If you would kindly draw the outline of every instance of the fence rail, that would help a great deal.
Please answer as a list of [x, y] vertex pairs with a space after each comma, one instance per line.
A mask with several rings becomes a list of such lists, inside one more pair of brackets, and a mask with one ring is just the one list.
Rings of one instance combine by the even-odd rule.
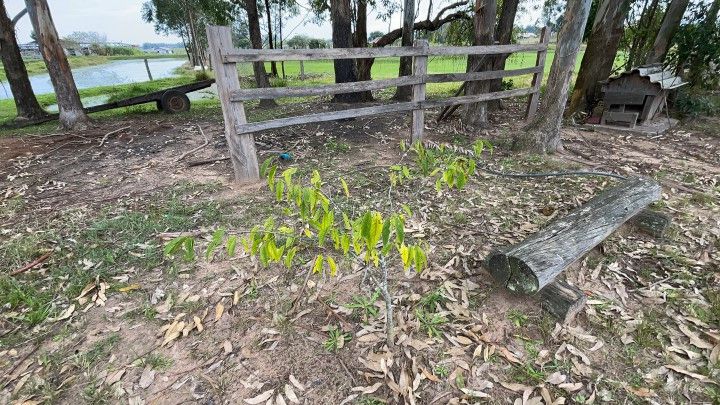
[[[225, 122], [225, 130], [236, 179], [240, 181], [251, 181], [259, 178], [257, 157], [252, 132], [294, 125], [321, 122], [404, 111], [412, 111], [411, 135], [412, 141], [422, 140], [424, 125], [424, 109], [483, 102], [512, 97], [529, 96], [526, 116], [531, 117], [536, 113], [549, 38], [549, 30], [543, 28], [539, 44], [524, 44], [456, 47], [430, 47], [426, 40], [417, 40], [413, 47], [357, 48], [343, 48], [308, 50], [277, 50], [235, 49], [232, 45], [230, 27], [207, 26], [208, 41]], [[237, 73], [236, 63], [300, 60], [357, 59], [413, 56], [413, 75], [396, 78], [300, 87], [241, 89]], [[412, 101], [297, 116], [252, 123], [247, 122], [243, 102], [248, 100], [316, 96], [377, 90], [399, 86], [413, 86]], [[529, 51], [537, 52], [535, 66], [521, 69], [459, 73], [427, 74], [428, 56], [477, 55], [495, 55]], [[528, 74], [533, 74], [532, 87], [471, 95], [459, 96], [436, 100], [426, 100], [426, 83], [462, 82], [491, 80]]]

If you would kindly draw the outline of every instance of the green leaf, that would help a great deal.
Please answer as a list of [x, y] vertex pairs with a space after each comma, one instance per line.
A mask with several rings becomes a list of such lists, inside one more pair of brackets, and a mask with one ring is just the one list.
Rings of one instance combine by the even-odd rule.
[[236, 235], [232, 235], [228, 237], [228, 238], [226, 246], [226, 253], [228, 257], [234, 257], [236, 252], [236, 248], [237, 242], [238, 237]]
[[350, 194], [348, 186], [346, 182], [343, 178], [340, 178], [340, 181], [346, 198], [350, 198]]
[[273, 192], [275, 187], [275, 177], [277, 169], [277, 165], [273, 165], [268, 171], [267, 177], [268, 185], [269, 188], [271, 192]]
[[319, 173], [317, 170], [313, 170], [311, 181], [311, 184], [317, 188], [320, 188], [322, 181]]
[[271, 166], [274, 159], [275, 158], [270, 157], [263, 161], [263, 162], [260, 167], [260, 175], [263, 177], [267, 176], [268, 170]]
[[297, 168], [293, 167], [292, 167], [283, 171], [282, 175], [288, 188], [292, 183], [292, 176], [297, 172]]
[[401, 244], [403, 244], [405, 236], [404, 231], [404, 219], [400, 216], [396, 216], [394, 221], [396, 236], [396, 243]]
[[210, 261], [211, 257], [214, 253], [217, 248], [221, 245], [226, 231], [222, 228], [218, 228], [213, 234], [211, 240], [208, 245], [206, 249], [205, 256], [206, 261]]
[[276, 200], [279, 201], [277, 202], [282, 201], [285, 187], [285, 184], [281, 182], [276, 184], [275, 192], [276, 194]]
[[284, 260], [284, 264], [286, 268], [290, 268], [292, 266], [293, 260], [297, 252], [297, 247], [292, 247], [294, 248], [289, 249], [286, 254]]
[[323, 260], [323, 256], [324, 255], [320, 254], [316, 257], [314, 264], [312, 268], [312, 272], [314, 273], [318, 273], [322, 270]]
[[183, 243], [188, 236], [178, 236], [167, 243], [164, 249], [164, 254], [168, 256], [173, 254], [179, 249], [182, 247]]
[[403, 267], [406, 271], [410, 266], [410, 250], [405, 244], [401, 244], [399, 248], [399, 252], [401, 256], [401, 258], [403, 265]]
[[385, 221], [384, 221], [381, 234], [382, 238], [382, 244], [384, 248], [388, 246], [389, 246], [389, 241], [391, 230], [391, 220], [387, 220]]
[[330, 269], [330, 272], [331, 276], [335, 276], [337, 272], [337, 267], [336, 263], [332, 257], [328, 256], [327, 255], [326, 260]]

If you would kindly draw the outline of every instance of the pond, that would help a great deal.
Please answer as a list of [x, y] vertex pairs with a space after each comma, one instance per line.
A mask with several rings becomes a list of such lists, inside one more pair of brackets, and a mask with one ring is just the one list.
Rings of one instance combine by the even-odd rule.
[[[131, 60], [119, 60], [110, 62], [106, 64], [77, 68], [72, 70], [77, 88], [82, 89], [100, 86], [123, 84], [149, 81], [143, 59], [133, 59]], [[166, 78], [176, 76], [175, 69], [181, 66], [187, 60], [182, 58], [148, 59], [151, 72], [154, 79]], [[44, 94], [55, 92], [48, 74], [29, 76], [35, 94]], [[3, 82], [0, 88], [0, 99], [8, 99], [13, 98], [7, 83]]]

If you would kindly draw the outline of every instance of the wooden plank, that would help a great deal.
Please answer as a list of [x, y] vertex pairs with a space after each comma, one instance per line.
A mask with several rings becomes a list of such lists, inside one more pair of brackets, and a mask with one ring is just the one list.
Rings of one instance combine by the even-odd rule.
[[233, 49], [223, 53], [223, 63], [259, 62], [299, 60], [353, 59], [414, 56], [442, 56], [476, 54], [502, 54], [520, 52], [547, 50], [547, 44], [524, 44], [455, 47], [449, 46], [430, 47], [426, 50], [414, 47], [391, 47], [308, 49]]
[[413, 85], [422, 82], [423, 77], [406, 76], [390, 79], [328, 84], [316, 86], [298, 87], [266, 88], [244, 89], [233, 91], [230, 97], [230, 101], [238, 101], [253, 100], [263, 98], [269, 98], [274, 99], [278, 98], [293, 97], [320, 96], [371, 90], [376, 90], [403, 85]]
[[429, 83], [459, 82], [488, 80], [530, 74], [539, 73], [541, 68], [537, 66], [533, 67], [512, 70], [492, 71], [461, 73], [433, 74], [427, 75], [425, 81]]
[[420, 102], [414, 101], [336, 111], [311, 114], [302, 116], [282, 118], [260, 122], [239, 124], [235, 127], [239, 134], [279, 128], [294, 125], [331, 121], [366, 116], [413, 110], [421, 108], [425, 109], [441, 107], [449, 105], [464, 104], [512, 97], [525, 96], [532, 92], [533, 88], [524, 88], [497, 92], [487, 93], [475, 95], [455, 97], [441, 100], [428, 100]]
[[[412, 110], [411, 131], [411, 143], [422, 142], [424, 127], [424, 111], [422, 107]], [[428, 57], [424, 55], [413, 57], [413, 76], [409, 77], [419, 77], [424, 79], [427, 74], [427, 69]], [[412, 86], [412, 101], [419, 104], [425, 100], [426, 94], [426, 87], [424, 80], [419, 83]], [[427, 40], [423, 39], [419, 39], [414, 42], [415, 47], [420, 48], [427, 52], [429, 45]]]
[[294, 125], [331, 121], [359, 117], [390, 113], [404, 111], [409, 111], [417, 108], [417, 103], [411, 102], [404, 102], [391, 104], [329, 112], [310, 114], [302, 116], [282, 118], [266, 121], [253, 123], [241, 124], [236, 127], [238, 133], [255, 132], [264, 130], [284, 127]]
[[584, 292], [577, 287], [573, 286], [562, 280], [555, 280], [538, 292], [538, 298], [542, 308], [554, 316], [564, 325], [569, 324], [583, 308], [587, 302], [587, 298]]
[[607, 123], [614, 124], [622, 124], [630, 128], [634, 128], [636, 125], [639, 113], [637, 112], [604, 111], [601, 120], [601, 124], [604, 125]]
[[624, 223], [661, 197], [661, 186], [650, 178], [636, 177], [624, 180], [617, 186], [605, 190], [581, 206], [576, 208], [566, 215], [558, 218], [542, 229], [518, 244], [502, 249], [491, 254], [487, 262], [490, 272], [496, 280], [510, 290], [518, 293], [533, 294], [550, 284], [564, 270], [596, 246]]
[[243, 103], [230, 101], [230, 95], [234, 90], [241, 89], [235, 63], [227, 64], [222, 62], [222, 49], [231, 49], [232, 45], [231, 31], [229, 27], [207, 25], [206, 30], [210, 55], [215, 72], [218, 94], [221, 104], [225, 127], [225, 135], [228, 145], [236, 181], [243, 182], [255, 181], [259, 179], [259, 169], [253, 134], [247, 133], [237, 135], [236, 128], [247, 122]]
[[539, 103], [540, 91], [542, 82], [547, 51], [547, 46], [548, 46], [551, 33], [548, 27], [542, 27], [540, 38], [540, 43], [543, 47], [538, 51], [536, 59], [536, 66], [539, 68], [539, 72], [534, 74], [532, 81], [532, 88], [536, 91], [529, 97], [526, 111], [526, 120], [529, 120], [534, 117], [537, 112]]

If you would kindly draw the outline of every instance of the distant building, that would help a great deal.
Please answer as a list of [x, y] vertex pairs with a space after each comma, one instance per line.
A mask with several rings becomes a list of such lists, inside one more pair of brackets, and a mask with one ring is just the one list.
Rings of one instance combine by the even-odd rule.
[[[34, 41], [29, 43], [23, 44], [19, 44], [18, 47], [20, 49], [21, 55], [24, 59], [41, 59], [42, 55], [40, 51], [38, 43]], [[69, 55], [70, 53], [67, 48], [63, 47], [63, 49], [66, 55]]]
[[526, 32], [522, 32], [517, 36], [521, 39], [527, 39], [536, 38], [538, 35], [534, 33]]
[[154, 47], [156, 48], [151, 48], [146, 51], [150, 53], [163, 54], [171, 54], [173, 53], [172, 49], [164, 47]]

